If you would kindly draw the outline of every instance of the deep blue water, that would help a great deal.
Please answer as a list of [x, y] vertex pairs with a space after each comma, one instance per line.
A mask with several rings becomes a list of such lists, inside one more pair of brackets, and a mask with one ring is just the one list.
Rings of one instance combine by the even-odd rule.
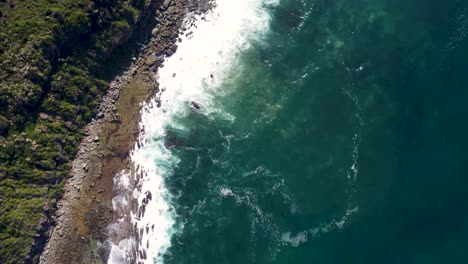
[[182, 131], [174, 127], [167, 127], [168, 133], [179, 142], [171, 151], [181, 160], [174, 172], [165, 179], [167, 187], [173, 195], [179, 223], [184, 223], [184, 229], [172, 238], [172, 244], [165, 256], [165, 263], [415, 263], [468, 263], [468, 99], [468, 2], [453, 0], [387, 0], [281, 0], [279, 5], [267, 7], [272, 17], [269, 32], [262, 41], [255, 42], [239, 56], [240, 65], [223, 84], [223, 89], [230, 92], [216, 98], [218, 104], [236, 119], [209, 118], [195, 111], [179, 120], [187, 129]]

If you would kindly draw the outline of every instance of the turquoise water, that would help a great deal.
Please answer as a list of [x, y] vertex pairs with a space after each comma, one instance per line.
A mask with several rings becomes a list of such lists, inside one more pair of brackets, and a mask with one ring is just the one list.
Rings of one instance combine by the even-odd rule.
[[166, 131], [171, 153], [180, 160], [165, 181], [177, 216], [175, 221], [182, 229], [172, 236], [171, 245], [164, 255], [164, 263], [468, 263], [468, 186], [468, 139], [468, 88], [468, 1], [340, 0], [281, 0], [278, 5], [265, 6], [271, 17], [269, 29], [260, 41], [252, 40], [249, 47], [242, 51], [221, 86], [223, 93], [213, 95], [215, 107], [230, 115], [205, 115], [202, 111], [190, 110], [176, 120], [185, 128], [168, 125]]

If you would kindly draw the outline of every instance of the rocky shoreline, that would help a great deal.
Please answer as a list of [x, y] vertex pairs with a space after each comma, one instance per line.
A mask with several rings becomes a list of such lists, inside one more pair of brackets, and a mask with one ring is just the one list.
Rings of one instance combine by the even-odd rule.
[[156, 79], [157, 69], [163, 66], [164, 60], [176, 52], [179, 33], [189, 34], [183, 26], [183, 20], [191, 14], [201, 14], [211, 9], [213, 5], [212, 1], [204, 0], [195, 1], [185, 0], [167, 0], [159, 2], [154, 11], [157, 26], [151, 30], [151, 37], [148, 41], [132, 59], [130, 66], [110, 83], [108, 92], [103, 99], [96, 116], [85, 129], [86, 136], [82, 141], [72, 165], [71, 176], [64, 188], [65, 192], [62, 199], [58, 204], [58, 209], [53, 221], [55, 225], [50, 228], [48, 240], [40, 259], [40, 263], [106, 263], [109, 255], [109, 249], [106, 243], [109, 235], [106, 228], [114, 220], [115, 215], [113, 211], [112, 200], [115, 194], [113, 190], [113, 178], [119, 172], [130, 167], [128, 155], [139, 133], [138, 129], [139, 113], [142, 102], [146, 101], [159, 92], [159, 87]]

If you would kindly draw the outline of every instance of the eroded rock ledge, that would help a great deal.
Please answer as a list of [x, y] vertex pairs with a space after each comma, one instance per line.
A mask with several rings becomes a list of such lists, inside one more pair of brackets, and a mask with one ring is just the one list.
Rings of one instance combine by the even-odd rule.
[[40, 263], [106, 263], [110, 249], [106, 244], [108, 237], [106, 227], [113, 221], [114, 215], [111, 201], [114, 196], [113, 189], [113, 177], [120, 171], [129, 166], [128, 155], [138, 135], [138, 127], [140, 104], [159, 92], [159, 86], [154, 77], [159, 67], [163, 67], [164, 59], [176, 52], [179, 33], [183, 32], [182, 23], [187, 14], [205, 12], [211, 8], [211, 1], [201, 0], [196, 1], [184, 0], [166, 0], [160, 2], [155, 8], [156, 27], [151, 30], [151, 37], [147, 42], [132, 59], [131, 65], [111, 82], [109, 89], [100, 106], [98, 114], [85, 129], [86, 136], [82, 141], [72, 166], [71, 177], [65, 186], [65, 193], [62, 200], [58, 204], [58, 209], [54, 219], [56, 224], [50, 229], [48, 242], [40, 259]]

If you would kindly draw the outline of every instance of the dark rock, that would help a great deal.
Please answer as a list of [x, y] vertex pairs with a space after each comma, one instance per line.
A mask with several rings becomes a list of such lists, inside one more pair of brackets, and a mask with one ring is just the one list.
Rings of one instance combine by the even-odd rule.
[[178, 38], [179, 34], [178, 31], [173, 31], [170, 36], [171, 39], [175, 39]]
[[162, 38], [163, 37], [167, 37], [171, 36], [172, 32], [170, 30], [167, 29], [165, 30], [161, 33]]
[[165, 147], [168, 148], [173, 148], [178, 146], [181, 145], [181, 142], [177, 139], [175, 135], [169, 132], [165, 139]]
[[155, 62], [153, 59], [149, 58], [145, 61], [145, 65], [149, 67], [153, 66]]
[[198, 110], [202, 108], [201, 107], [200, 104], [197, 103], [193, 101], [191, 101], [191, 105], [196, 109]]
[[173, 55], [174, 53], [175, 52], [171, 49], [166, 49], [164, 53], [165, 55], [169, 57]]
[[163, 6], [166, 10], [168, 8], [171, 2], [171, 0], [166, 0], [163, 2]]
[[158, 60], [154, 62], [153, 66], [158, 67], [162, 64], [162, 61]]
[[175, 52], [177, 51], [178, 47], [178, 45], [176, 44], [174, 44], [169, 48]]

